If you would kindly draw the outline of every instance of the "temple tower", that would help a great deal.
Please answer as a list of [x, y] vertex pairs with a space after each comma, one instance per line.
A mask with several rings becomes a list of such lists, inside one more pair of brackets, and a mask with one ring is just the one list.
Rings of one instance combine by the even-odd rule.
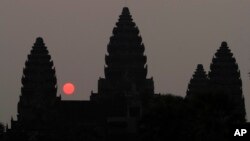
[[113, 34], [110, 38], [110, 41], [107, 47], [107, 51], [108, 53], [105, 58], [106, 65], [104, 70], [105, 78], [100, 78], [98, 81], [98, 93], [92, 93], [90, 99], [95, 102], [99, 103], [103, 103], [103, 110], [106, 114], [106, 120], [108, 136], [108, 140], [120, 140], [122, 136], [134, 136], [137, 132], [137, 122], [140, 118], [143, 112], [143, 110], [148, 100], [153, 96], [154, 92], [154, 84], [152, 78], [148, 79], [147, 76], [147, 68], [146, 61], [147, 59], [144, 53], [145, 48], [142, 42], [142, 38], [139, 33], [139, 29], [133, 21], [132, 17], [128, 8], [124, 7], [115, 28], [113, 30]]
[[55, 69], [53, 65], [53, 62], [44, 43], [42, 38], [38, 37], [28, 57], [28, 59], [25, 63], [25, 68], [23, 69], [22, 84], [20, 99], [18, 106], [18, 122], [22, 124], [27, 128], [35, 128], [44, 122], [48, 122], [49, 118], [48, 114], [51, 109], [55, 103], [56, 99], [57, 87], [57, 80], [55, 74]]
[[245, 109], [244, 98], [242, 92], [242, 82], [240, 76], [240, 72], [236, 60], [230, 50], [226, 42], [222, 42], [221, 47], [218, 49], [213, 58], [210, 67], [211, 70], [208, 75], [209, 77], [210, 92], [213, 99], [212, 100], [213, 105], [216, 110], [220, 110], [220, 114], [233, 123], [236, 122], [244, 122], [246, 114]]
[[108, 53], [105, 57], [106, 66], [105, 67], [105, 78], [100, 78], [98, 82], [98, 94], [92, 94], [91, 99], [95, 101], [98, 96], [98, 98], [102, 97], [119, 96], [117, 95], [124, 96], [135, 95], [137, 94], [142, 96], [148, 95], [152, 95], [154, 92], [154, 86], [152, 78], [148, 79], [146, 78], [147, 74], [147, 68], [146, 61], [147, 59], [144, 53], [145, 48], [142, 42], [142, 38], [139, 33], [139, 29], [133, 21], [132, 16], [131, 16], [128, 8], [124, 7], [120, 16], [119, 20], [116, 24], [116, 26], [113, 30], [113, 35], [110, 37], [110, 41], [107, 48]]
[[206, 72], [205, 72], [202, 64], [198, 64], [197, 67], [196, 71], [194, 72], [193, 76], [190, 81], [188, 85], [188, 88], [186, 98], [191, 98], [191, 99], [195, 98], [199, 98], [205, 96], [204, 93], [205, 95], [208, 91], [208, 80]]

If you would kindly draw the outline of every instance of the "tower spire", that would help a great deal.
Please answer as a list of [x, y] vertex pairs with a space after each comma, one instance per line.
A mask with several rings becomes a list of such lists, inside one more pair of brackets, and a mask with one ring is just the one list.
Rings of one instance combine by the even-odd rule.
[[241, 80], [239, 68], [235, 58], [234, 59], [233, 54], [229, 48], [227, 42], [226, 43], [225, 41], [221, 43], [221, 47], [219, 48], [215, 54], [215, 56], [212, 60], [210, 67], [211, 70], [208, 75], [210, 80], [209, 81], [211, 91], [212, 95], [214, 98], [214, 105], [217, 105], [224, 104], [223, 108], [224, 107], [231, 107], [224, 109], [219, 109], [225, 111], [225, 113], [230, 113], [230, 115], [225, 115], [231, 122], [235, 123], [245, 121], [245, 114], [246, 116], [244, 98], [242, 92], [242, 80]]
[[[100, 78], [98, 85], [98, 90], [101, 95], [104, 94], [112, 95], [113, 94], [121, 95], [122, 94], [129, 93], [133, 90], [139, 93], [147, 93], [153, 94], [154, 88], [152, 79], [147, 79], [147, 66], [146, 64], [147, 58], [144, 54], [145, 47], [142, 42], [142, 38], [139, 33], [139, 29], [138, 28], [133, 20], [128, 7], [124, 7], [119, 17], [118, 21], [113, 29], [113, 34], [110, 38], [109, 45], [108, 43], [107, 50], [108, 54], [105, 57], [105, 61], [106, 65], [104, 70], [105, 78]], [[92, 97], [95, 95], [93, 93]]]
[[35, 42], [30, 53], [26, 62], [25, 63], [25, 67], [23, 70], [22, 84], [20, 100], [18, 104], [18, 114], [19, 112], [18, 120], [34, 120], [34, 117], [40, 117], [37, 115], [30, 115], [29, 111], [32, 113], [36, 113], [31, 111], [41, 110], [42, 111], [46, 109], [46, 107], [52, 106], [51, 105], [56, 99], [57, 85], [57, 81], [55, 73], [55, 69], [52, 61], [46, 46], [45, 45], [43, 39], [40, 37], [38, 37]]
[[208, 88], [207, 84], [208, 86], [208, 80], [206, 72], [205, 72], [202, 64], [198, 64], [197, 67], [197, 68], [193, 75], [192, 79], [191, 79], [189, 84], [188, 86], [187, 95], [185, 95], [189, 98], [193, 98], [204, 97], [204, 93], [207, 93], [208, 89], [207, 86]]
[[110, 43], [108, 45], [108, 54], [105, 59], [107, 67], [105, 69], [105, 77], [108, 79], [115, 79], [122, 78], [125, 74], [131, 79], [145, 79], [147, 74], [146, 61], [146, 57], [144, 54], [144, 45], [143, 45], [141, 36], [139, 34], [139, 30], [135, 23], [134, 23], [128, 7], [124, 7], [115, 28], [113, 30], [113, 35], [110, 39]]

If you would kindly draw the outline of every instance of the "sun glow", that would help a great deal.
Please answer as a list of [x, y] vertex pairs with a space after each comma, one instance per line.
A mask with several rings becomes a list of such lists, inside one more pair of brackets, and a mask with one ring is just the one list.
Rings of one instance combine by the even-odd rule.
[[74, 84], [73, 84], [69, 82], [67, 84], [66, 82], [63, 86], [63, 92], [67, 95], [72, 95], [74, 93], [75, 89], [75, 88]]

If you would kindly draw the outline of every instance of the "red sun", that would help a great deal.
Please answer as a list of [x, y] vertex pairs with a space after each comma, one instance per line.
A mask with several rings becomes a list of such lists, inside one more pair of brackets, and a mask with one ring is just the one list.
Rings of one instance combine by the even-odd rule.
[[75, 88], [74, 84], [73, 84], [69, 82], [70, 83], [65, 83], [63, 87], [63, 92], [67, 95], [72, 95], [74, 93], [75, 89]]

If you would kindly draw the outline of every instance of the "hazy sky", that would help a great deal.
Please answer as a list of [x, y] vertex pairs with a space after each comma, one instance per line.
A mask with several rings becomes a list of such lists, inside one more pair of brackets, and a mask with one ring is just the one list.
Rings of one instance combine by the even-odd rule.
[[70, 81], [76, 85], [76, 92], [74, 96], [63, 96], [63, 99], [89, 99], [91, 90], [97, 92], [97, 82], [99, 78], [104, 76], [104, 57], [107, 52], [106, 48], [113, 29], [124, 6], [129, 7], [134, 20], [139, 28], [145, 45], [145, 53], [148, 58], [148, 77], [153, 77], [155, 84], [155, 93], [171, 93], [176, 95], [185, 96], [188, 83], [198, 63], [203, 64], [207, 72], [213, 56], [223, 40], [227, 41], [239, 65], [243, 82], [243, 87], [248, 116], [250, 113], [250, 81], [247, 74], [250, 70], [250, 0], [138, 0], [134, 1], [130, 0], [104, 0], [11, 0], [1, 0], [0, 3], [0, 76], [0, 121], [8, 123], [12, 115], [16, 120], [16, 110], [21, 88], [21, 77], [24, 64], [37, 36], [43, 37], [55, 64], [59, 90], [57, 95], [62, 94], [61, 88], [63, 83]]

